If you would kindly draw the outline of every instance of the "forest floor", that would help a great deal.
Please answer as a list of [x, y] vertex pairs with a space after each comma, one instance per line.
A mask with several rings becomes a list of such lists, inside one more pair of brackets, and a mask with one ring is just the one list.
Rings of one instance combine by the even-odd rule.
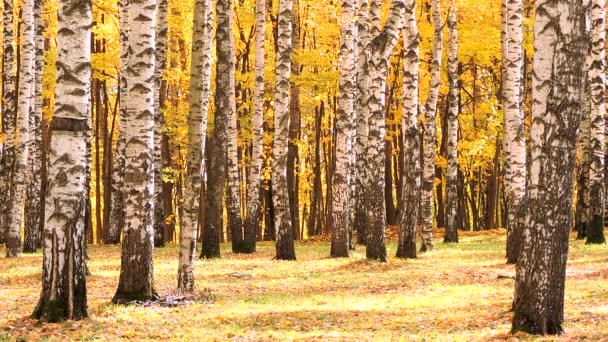
[[[394, 259], [396, 244], [393, 240], [388, 243], [389, 263], [365, 261], [365, 248], [359, 245], [350, 259], [329, 259], [329, 243], [321, 241], [296, 243], [297, 262], [273, 261], [274, 245], [269, 242], [258, 243], [258, 253], [254, 255], [233, 255], [228, 244], [222, 244], [223, 258], [218, 260], [196, 260], [196, 279], [201, 295], [196, 302], [181, 307], [139, 306], [118, 306], [110, 303], [118, 282], [120, 263], [120, 248], [116, 246], [89, 246], [91, 275], [87, 279], [90, 319], [59, 324], [42, 324], [29, 318], [40, 295], [41, 254], [25, 255], [18, 259], [0, 259], [0, 340], [115, 340], [119, 339], [188, 340], [406, 340], [442, 340], [473, 341], [534, 339], [524, 334], [510, 335], [511, 304], [514, 282], [514, 267], [504, 263], [505, 242], [504, 231], [491, 231], [461, 237], [461, 244], [446, 245], [437, 240], [435, 250], [414, 260]], [[572, 239], [567, 274], [565, 333], [558, 340], [608, 340], [608, 246], [588, 246]], [[178, 248], [172, 244], [155, 252], [155, 285], [160, 295], [169, 295], [175, 289]], [[5, 250], [0, 246], [0, 255], [4, 256]]]

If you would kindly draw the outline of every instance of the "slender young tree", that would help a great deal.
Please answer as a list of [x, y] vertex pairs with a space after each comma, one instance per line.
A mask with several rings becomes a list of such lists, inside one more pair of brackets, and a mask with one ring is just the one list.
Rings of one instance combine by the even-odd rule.
[[126, 155], [125, 157], [126, 139], [127, 111], [129, 94], [127, 84], [127, 72], [129, 53], [129, 37], [130, 33], [129, 14], [129, 0], [119, 0], [118, 4], [120, 29], [119, 74], [119, 102], [120, 110], [119, 131], [116, 150], [114, 157], [111, 185], [111, 196], [110, 223], [107, 229], [108, 235], [104, 242], [115, 244], [120, 242], [121, 234], [125, 225], [125, 216], [124, 207], [125, 203], [124, 182]]
[[579, 143], [580, 155], [577, 181], [578, 185], [576, 210], [575, 219], [575, 228], [577, 232], [577, 239], [581, 240], [586, 239], [589, 226], [589, 204], [590, 194], [589, 183], [590, 161], [590, 115], [591, 117], [589, 82], [585, 82], [585, 93], [583, 101], [582, 114], [580, 129]]
[[433, 215], [434, 203], [433, 194], [435, 171], [435, 162], [436, 118], [437, 102], [441, 80], [441, 71], [443, 43], [443, 31], [440, 0], [432, 0], [431, 5], [432, 16], [434, 32], [434, 37], [432, 53], [431, 76], [429, 88], [429, 93], [425, 104], [423, 108], [424, 120], [423, 151], [422, 186], [421, 195], [422, 241], [421, 252], [432, 250], [433, 246]]
[[180, 231], [180, 246], [177, 289], [186, 292], [192, 292], [195, 286], [194, 275], [194, 258], [195, 254], [198, 228], [200, 195], [203, 181], [205, 166], [204, 152], [207, 129], [211, 75], [211, 62], [212, 28], [211, 24], [212, 4], [211, 0], [197, 0], [194, 5], [192, 59], [190, 91], [190, 114], [188, 120], [188, 156], [184, 194], [184, 214]]
[[2, 158], [0, 160], [0, 188], [5, 190], [0, 191], [0, 243], [4, 243], [9, 224], [9, 211], [11, 199], [10, 196], [12, 184], [11, 180], [14, 160], [15, 122], [16, 108], [16, 68], [14, 43], [13, 12], [13, 0], [4, 0], [4, 11], [3, 15], [4, 31], [3, 70], [2, 75], [3, 79], [2, 108], [2, 125], [5, 136], [5, 142], [3, 148]]
[[28, 171], [28, 159], [30, 143], [30, 112], [33, 107], [35, 52], [35, 38], [34, 4], [32, 0], [27, 0], [22, 3], [21, 15], [22, 19], [22, 49], [19, 76], [20, 80], [14, 148], [15, 150], [14, 168], [12, 176], [11, 198], [10, 205], [6, 238], [6, 245], [7, 257], [17, 257], [21, 251], [21, 229], [26, 189], [26, 175]]
[[32, 107], [29, 120], [31, 132], [29, 142], [29, 154], [27, 180], [24, 233], [24, 244], [23, 251], [27, 253], [35, 252], [41, 245], [42, 221], [43, 221], [42, 202], [44, 200], [42, 190], [42, 168], [43, 158], [42, 121], [42, 80], [44, 64], [44, 20], [42, 16], [42, 9], [43, 5], [42, 0], [34, 0], [34, 7], [35, 35], [35, 63]]
[[521, 249], [517, 264], [512, 330], [538, 334], [559, 334], [563, 332], [565, 280], [569, 233], [572, 219], [573, 177], [576, 155], [576, 140], [580, 122], [587, 44], [584, 21], [583, 0], [560, 1], [558, 6], [551, 0], [536, 1], [536, 20], [534, 28], [534, 39], [535, 56], [533, 66], [534, 77], [532, 87], [533, 104], [532, 111], [530, 172], [527, 177], [528, 187], [526, 194], [527, 207]]
[[154, 92], [154, 192], [154, 241], [157, 248], [165, 245], [164, 228], [165, 215], [164, 211], [163, 180], [162, 174], [163, 170], [163, 162], [161, 153], [162, 143], [162, 128], [164, 121], [164, 117], [162, 112], [161, 93], [161, 87], [166, 61], [167, 39], [168, 24], [167, 21], [167, 0], [157, 0], [157, 7], [156, 46], [156, 59], [154, 79], [155, 83]]
[[91, 69], [91, 40], [92, 10], [90, 0], [61, 0], [58, 7], [57, 68], [54, 115], [50, 129], [53, 135], [50, 146], [44, 232], [42, 289], [40, 299], [33, 314], [34, 318], [52, 322], [59, 322], [68, 319], [78, 320], [88, 317], [86, 285], [84, 209], [87, 198], [84, 193], [85, 187], [86, 139], [89, 126], [90, 109], [89, 105]]
[[336, 153], [335, 157], [336, 163], [332, 184], [333, 188], [332, 219], [332, 226], [331, 257], [349, 257], [348, 235], [350, 230], [348, 216], [347, 204], [349, 200], [348, 175], [349, 154], [348, 153], [350, 117], [354, 111], [355, 79], [355, 19], [355, 5], [353, 0], [341, 0], [342, 19], [341, 28], [339, 65], [340, 75], [338, 110], [336, 120]]
[[244, 231], [244, 237], [243, 252], [252, 253], [256, 251], [256, 236], [261, 219], [262, 210], [261, 195], [261, 170], [263, 162], [263, 126], [264, 122], [263, 118], [264, 110], [264, 52], [266, 28], [266, 7], [265, 0], [256, 0], [256, 10], [255, 65], [255, 76], [252, 123], [253, 129], [251, 167], [250, 165], [247, 194], [247, 207]]
[[[366, 258], [387, 262], [385, 239], [386, 215], [385, 188], [385, 176], [386, 103], [386, 81], [389, 69], [388, 60], [398, 41], [403, 24], [404, 6], [403, 0], [392, 0], [389, 16], [383, 29], [372, 38], [368, 47], [370, 53], [366, 68], [369, 72], [370, 86], [368, 90], [366, 104], [368, 108], [369, 117], [367, 157], [367, 168], [368, 182], [366, 186], [367, 205], [366, 210]], [[374, 32], [374, 24], [371, 31]]]
[[516, 263], [519, 253], [519, 247], [521, 243], [521, 225], [517, 223], [520, 218], [520, 206], [526, 190], [526, 148], [525, 144], [523, 111], [521, 107], [523, 94], [521, 90], [522, 82], [523, 48], [523, 25], [522, 0], [503, 0], [502, 12], [503, 32], [503, 61], [504, 75], [502, 97], [502, 103], [504, 114], [505, 136], [505, 188], [508, 214], [507, 221], [507, 262]]
[[125, 205], [125, 223], [121, 257], [121, 269], [119, 283], [113, 302], [120, 303], [141, 300], [155, 299], [157, 295], [154, 288], [153, 269], [154, 232], [153, 228], [154, 196], [154, 97], [155, 43], [156, 0], [142, 0], [129, 3], [129, 50], [132, 54], [128, 56], [127, 79], [128, 90], [127, 117], [125, 131], [126, 146], [125, 151], [126, 160], [124, 181]]
[[399, 213], [399, 237], [397, 253], [396, 257], [405, 258], [416, 258], [416, 231], [419, 217], [421, 172], [420, 163], [420, 141], [418, 119], [419, 66], [419, 37], [416, 19], [416, 0], [405, 0], [405, 7], [404, 28], [403, 32], [404, 40], [404, 65], [403, 106], [404, 110], [402, 118], [401, 127], [403, 134], [404, 164], [402, 187], [402, 209]]
[[[228, 96], [227, 111], [228, 116], [227, 137], [227, 188], [226, 201], [228, 224], [228, 228], [231, 233], [232, 249], [233, 253], [241, 253], [243, 249], [243, 231], [241, 213], [240, 175], [238, 160], [238, 141], [237, 118], [236, 104], [235, 81], [233, 76], [228, 86], [226, 95]], [[234, 42], [232, 38], [230, 50], [234, 52]], [[233, 52], [230, 56], [234, 56]]]
[[293, 0], [280, 0], [278, 12], [277, 51], [276, 56], [275, 79], [276, 79], [274, 116], [275, 130], [273, 150], [272, 178], [273, 192], [273, 200], [275, 211], [275, 224], [277, 228], [276, 239], [276, 259], [283, 260], [292, 260], [296, 259], [287, 185], [287, 153], [289, 117], [289, 96], [291, 67], [292, 35], [292, 14]]
[[458, 117], [460, 109], [459, 107], [458, 42], [457, 17], [457, 11], [456, 0], [451, 0], [450, 5], [448, 19], [449, 40], [448, 45], [448, 75], [449, 87], [448, 102], [447, 125], [447, 149], [448, 155], [446, 201], [446, 225], [445, 229], [444, 242], [458, 242], [457, 218], [458, 206], [457, 188], [458, 180], [458, 132], [459, 126]]
[[589, 85], [591, 93], [590, 148], [590, 159], [589, 180], [590, 184], [589, 203], [589, 215], [590, 223], [586, 243], [591, 244], [601, 244], [606, 242], [604, 231], [604, 209], [605, 193], [604, 174], [605, 163], [604, 159], [605, 153], [605, 119], [606, 113], [605, 94], [606, 88], [605, 61], [606, 57], [605, 48], [606, 27], [605, 23], [606, 11], [606, 0], [592, 0], [590, 13], [591, 17], [591, 61], [589, 71]]
[[223, 231], [223, 221], [226, 175], [228, 168], [227, 162], [228, 148], [229, 121], [235, 108], [235, 87], [234, 38], [232, 32], [232, 0], [218, 0], [216, 4], [216, 18], [217, 22], [216, 39], [216, 53], [217, 57], [216, 74], [215, 110], [213, 137], [210, 143], [209, 164], [207, 188], [208, 199], [207, 204], [207, 220], [205, 227], [202, 253], [200, 257], [209, 258], [220, 258], [220, 238]]

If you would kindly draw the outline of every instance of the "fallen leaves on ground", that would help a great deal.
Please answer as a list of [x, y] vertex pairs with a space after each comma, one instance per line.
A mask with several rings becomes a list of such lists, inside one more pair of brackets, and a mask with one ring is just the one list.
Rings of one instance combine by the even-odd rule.
[[[298, 261], [274, 261], [274, 243], [258, 243], [258, 253], [254, 255], [234, 255], [227, 244], [222, 246], [222, 260], [196, 260], [196, 280], [200, 295], [194, 298], [179, 297], [175, 293], [178, 247], [172, 244], [155, 252], [155, 278], [157, 291], [166, 301], [152, 305], [114, 305], [109, 302], [117, 286], [120, 266], [120, 248], [116, 246], [89, 246], [89, 265], [92, 274], [87, 278], [90, 319], [58, 324], [44, 324], [29, 318], [40, 295], [41, 253], [0, 260], [0, 301], [6, 305], [0, 306], [0, 340], [49, 340], [53, 341], [101, 339], [106, 340], [300, 340], [304, 341], [331, 340], [454, 340], [458, 341], [527, 340], [536, 338], [525, 334], [510, 335], [511, 305], [515, 273], [514, 266], [504, 264], [505, 241], [504, 230], [498, 230], [461, 234], [461, 243], [446, 245], [437, 240], [435, 250], [414, 260], [402, 260], [390, 257], [388, 263], [366, 261], [364, 246], [358, 246], [349, 259], [329, 259], [329, 245], [324, 238], [297, 244]], [[565, 335], [540, 340], [608, 340], [608, 246], [587, 246], [581, 241], [572, 240], [567, 277]], [[393, 238], [388, 245], [389, 256], [394, 255], [396, 244]], [[387, 237], [394, 238], [394, 228], [388, 228]], [[436, 230], [435, 235], [440, 236], [442, 230]]]

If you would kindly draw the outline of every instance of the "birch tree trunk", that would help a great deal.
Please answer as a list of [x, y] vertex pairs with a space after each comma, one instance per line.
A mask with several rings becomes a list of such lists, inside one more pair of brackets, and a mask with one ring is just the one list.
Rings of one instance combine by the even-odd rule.
[[212, 2], [208, 0], [196, 0], [194, 8], [192, 58], [190, 93], [190, 115], [188, 121], [189, 126], [188, 135], [188, 162], [186, 172], [186, 186], [184, 190], [184, 214], [180, 231], [180, 247], [177, 290], [189, 292], [193, 291], [195, 286], [194, 275], [194, 258], [196, 251], [196, 246], [198, 227], [200, 195], [204, 177], [205, 163], [205, 145], [209, 104], [211, 73], [212, 17]]
[[33, 106], [35, 51], [34, 35], [35, 31], [33, 0], [25, 0], [22, 4], [22, 50], [19, 74], [20, 79], [14, 149], [15, 149], [14, 169], [12, 176], [11, 199], [9, 208], [9, 217], [6, 238], [6, 245], [7, 257], [17, 257], [21, 251], [21, 229], [25, 197], [28, 168], [28, 163], [30, 131], [30, 112]]
[[120, 110], [119, 131], [116, 150], [113, 165], [113, 176], [111, 182], [112, 189], [111, 194], [112, 198], [111, 202], [110, 221], [106, 243], [118, 244], [125, 225], [125, 214], [124, 210], [125, 200], [123, 191], [126, 159], [125, 153], [126, 143], [127, 110], [128, 104], [127, 70], [129, 54], [128, 49], [130, 31], [129, 16], [129, 0], [119, 0], [118, 4], [119, 14], [120, 34], [119, 67], [120, 71], [119, 76], [119, 100]]
[[590, 189], [589, 185], [590, 161], [590, 122], [591, 116], [589, 82], [585, 82], [584, 91], [585, 95], [583, 101], [579, 140], [580, 156], [578, 181], [577, 202], [575, 221], [575, 228], [577, 231], [577, 239], [581, 240], [586, 239], [589, 226], [589, 209]]
[[569, 235], [572, 217], [573, 176], [576, 153], [576, 140], [580, 122], [584, 77], [584, 59], [587, 43], [584, 32], [584, 14], [582, 0], [556, 2], [547, 0], [536, 1], [536, 20], [534, 28], [535, 42], [534, 75], [532, 87], [533, 95], [531, 138], [531, 163], [526, 194], [527, 208], [521, 250], [517, 263], [513, 324], [511, 330], [539, 334], [558, 334], [563, 331], [565, 278]]
[[404, 110], [401, 125], [403, 137], [404, 158], [402, 176], [403, 174], [401, 208], [399, 212], [399, 238], [396, 256], [400, 258], [416, 258], [416, 230], [419, 216], [421, 176], [420, 157], [420, 143], [418, 119], [419, 67], [419, 37], [416, 19], [416, 0], [405, 0], [404, 31], [404, 65], [403, 106]]
[[356, 85], [357, 89], [356, 98], [356, 125], [355, 152], [357, 161], [356, 172], [354, 200], [355, 204], [354, 221], [354, 227], [357, 233], [357, 241], [360, 245], [365, 243], [366, 211], [365, 209], [366, 205], [365, 186], [367, 183], [367, 157], [366, 152], [368, 140], [368, 122], [369, 114], [367, 110], [366, 101], [367, 92], [369, 87], [369, 77], [364, 63], [368, 60], [367, 54], [370, 52], [366, 49], [369, 44], [370, 28], [369, 10], [368, 1], [360, 0], [360, 5], [358, 9], [357, 26], [358, 39], [357, 42], [357, 66]]
[[332, 214], [332, 226], [331, 257], [349, 257], [349, 241], [348, 236], [350, 232], [347, 207], [349, 199], [348, 178], [349, 155], [348, 148], [350, 137], [350, 116], [354, 114], [355, 76], [355, 34], [354, 30], [355, 16], [355, 5], [353, 0], [341, 0], [341, 7], [342, 15], [339, 66], [340, 72], [338, 110], [336, 117], [336, 148], [335, 157], [336, 163], [332, 183], [334, 196], [331, 208]]
[[589, 179], [590, 186], [589, 211], [590, 224], [587, 233], [586, 244], [601, 244], [606, 242], [604, 231], [604, 211], [605, 189], [604, 179], [605, 165], [605, 118], [606, 114], [605, 93], [606, 89], [605, 62], [606, 57], [605, 48], [606, 27], [605, 23], [606, 11], [606, 0], [591, 0], [591, 61], [588, 73], [591, 93], [590, 148], [589, 154], [590, 158]]
[[447, 170], [446, 205], [446, 225], [445, 229], [444, 242], [458, 242], [458, 228], [457, 224], [458, 200], [457, 194], [458, 174], [458, 134], [459, 126], [458, 117], [460, 109], [459, 104], [458, 43], [457, 18], [457, 11], [456, 0], [451, 0], [450, 5], [448, 19], [449, 40], [448, 47], [448, 75], [449, 87], [448, 102], [447, 125], [447, 157], [448, 161]]
[[387, 262], [385, 239], [386, 217], [385, 184], [386, 115], [386, 80], [388, 76], [389, 58], [398, 41], [403, 24], [404, 6], [403, 0], [392, 0], [389, 16], [383, 30], [372, 38], [368, 47], [371, 52], [370, 59], [366, 62], [371, 82], [368, 95], [369, 130], [367, 153], [368, 163], [367, 168], [368, 182], [366, 188], [367, 205], [366, 210], [366, 258]]
[[295, 252], [287, 185], [287, 153], [289, 117], [289, 99], [292, 41], [292, 10], [293, 4], [292, 0], [280, 0], [278, 12], [278, 31], [275, 75], [276, 81], [274, 115], [275, 130], [273, 150], [272, 178], [273, 190], [273, 199], [275, 211], [275, 224], [277, 228], [276, 241], [276, 260], [296, 260]]
[[86, 139], [89, 126], [90, 109], [89, 104], [90, 93], [91, 61], [90, 53], [92, 16], [90, 0], [61, 0], [58, 7], [57, 70], [57, 80], [55, 94], [55, 112], [50, 129], [53, 135], [50, 147], [50, 157], [48, 165], [48, 182], [44, 231], [42, 293], [32, 317], [52, 322], [58, 322], [68, 319], [82, 319], [88, 317], [87, 304], [85, 266], [85, 235], [84, 218], [85, 202], [88, 198], [84, 193], [85, 187]]
[[520, 206], [526, 190], [526, 148], [525, 143], [523, 110], [521, 106], [523, 102], [522, 81], [523, 51], [522, 0], [504, 0], [503, 13], [503, 31], [504, 41], [503, 48], [504, 78], [502, 98], [503, 105], [505, 132], [505, 188], [507, 196], [507, 208], [508, 212], [507, 223], [507, 263], [515, 263], [518, 259], [521, 242], [521, 225], [517, 223], [520, 219]]
[[252, 125], [253, 129], [252, 150], [252, 157], [248, 180], [249, 184], [247, 195], [247, 205], [244, 236], [243, 252], [248, 253], [254, 253], [256, 250], [256, 236], [261, 219], [262, 207], [260, 190], [262, 185], [261, 178], [261, 173], [263, 161], [263, 133], [264, 97], [264, 67], [265, 55], [264, 51], [266, 30], [266, 8], [265, 0], [256, 0], [256, 10], [255, 65], [255, 77], [253, 107]]
[[42, 80], [44, 64], [44, 23], [42, 15], [42, 10], [43, 4], [41, 0], [34, 0], [34, 7], [35, 37], [34, 39], [35, 49], [35, 58], [33, 88], [32, 108], [29, 119], [31, 132], [29, 142], [29, 165], [26, 196], [24, 236], [24, 246], [23, 251], [29, 253], [35, 252], [37, 248], [41, 245], [41, 235], [43, 227], [42, 222], [43, 222], [42, 201], [44, 199], [42, 191], [42, 168], [43, 158], [42, 121]]
[[161, 247], [165, 245], [164, 228], [165, 215], [164, 211], [163, 182], [162, 176], [163, 168], [163, 163], [161, 151], [162, 145], [162, 129], [164, 122], [164, 117], [162, 111], [164, 105], [161, 101], [161, 87], [166, 61], [167, 39], [167, 0], [157, 0], [157, 7], [156, 46], [156, 60], [154, 78], [155, 85], [154, 90], [154, 151], [153, 155], [154, 159], [154, 239], [155, 247]]
[[[241, 211], [240, 180], [238, 160], [238, 139], [237, 120], [234, 65], [233, 63], [232, 72], [229, 82], [226, 89], [227, 101], [227, 106], [226, 108], [228, 117], [227, 136], [227, 189], [226, 204], [227, 208], [228, 228], [231, 233], [232, 241], [232, 249], [233, 253], [242, 253], [243, 233]], [[232, 61], [234, 60], [234, 39], [231, 33], [229, 43], [229, 48], [231, 52], [230, 57]], [[229, 16], [230, 25], [232, 25], [232, 12]]]
[[424, 118], [425, 124], [423, 138], [423, 166], [422, 173], [421, 208], [422, 230], [421, 228], [422, 241], [421, 252], [432, 250], [433, 246], [433, 213], [434, 205], [433, 192], [435, 172], [435, 163], [436, 119], [437, 102], [441, 80], [442, 48], [443, 43], [442, 30], [442, 24], [440, 0], [432, 0], [431, 6], [434, 32], [434, 38], [432, 54], [431, 75], [428, 98], [423, 108]]
[[0, 161], [0, 188], [5, 189], [4, 191], [0, 191], [0, 243], [4, 243], [9, 224], [9, 211], [11, 198], [10, 198], [12, 183], [11, 184], [14, 158], [15, 122], [16, 108], [16, 68], [14, 44], [13, 11], [13, 0], [5, 0], [3, 16], [4, 28], [3, 32], [4, 38], [3, 61], [2, 78], [3, 76], [2, 112], [3, 128], [5, 136], [5, 140], [2, 157]]
[[207, 204], [207, 220], [204, 233], [203, 248], [201, 256], [207, 258], [220, 258], [220, 240], [223, 229], [223, 205], [224, 201], [227, 167], [228, 140], [229, 122], [231, 115], [230, 111], [235, 111], [234, 102], [235, 91], [234, 84], [235, 69], [234, 56], [234, 39], [232, 33], [232, 0], [218, 0], [216, 4], [216, 18], [217, 22], [216, 41], [216, 48], [217, 62], [216, 66], [215, 121], [213, 135], [210, 145], [210, 166], [208, 171]]
[[125, 204], [125, 223], [121, 257], [121, 270], [118, 288], [112, 302], [119, 303], [157, 298], [154, 287], [153, 272], [154, 229], [153, 225], [154, 201], [154, 93], [156, 0], [141, 0], [129, 4], [129, 51], [133, 53], [128, 56], [127, 79], [128, 91], [125, 158], [126, 157], [124, 182]]

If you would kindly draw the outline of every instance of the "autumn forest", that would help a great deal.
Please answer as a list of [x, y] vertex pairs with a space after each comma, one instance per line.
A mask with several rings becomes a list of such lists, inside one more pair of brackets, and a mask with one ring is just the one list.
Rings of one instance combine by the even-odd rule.
[[552, 338], [563, 340], [608, 340], [608, 248], [605, 235], [606, 207], [606, 0], [3, 0], [0, 132], [0, 254], [0, 321], [0, 340], [308, 340], [492, 340]]

